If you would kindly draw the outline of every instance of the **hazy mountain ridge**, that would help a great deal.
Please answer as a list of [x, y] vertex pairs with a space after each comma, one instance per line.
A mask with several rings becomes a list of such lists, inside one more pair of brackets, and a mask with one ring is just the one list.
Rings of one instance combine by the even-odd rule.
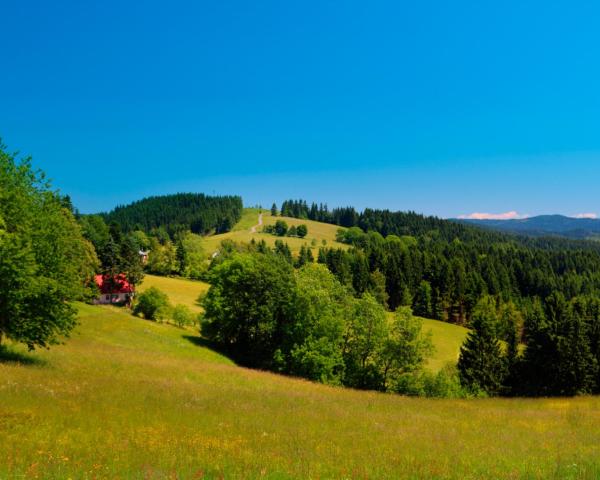
[[600, 237], [600, 219], [584, 218], [575, 218], [562, 215], [542, 215], [523, 219], [499, 220], [457, 219], [452, 219], [458, 222], [509, 232], [532, 236], [546, 236], [551, 235], [577, 239], [582, 239]]

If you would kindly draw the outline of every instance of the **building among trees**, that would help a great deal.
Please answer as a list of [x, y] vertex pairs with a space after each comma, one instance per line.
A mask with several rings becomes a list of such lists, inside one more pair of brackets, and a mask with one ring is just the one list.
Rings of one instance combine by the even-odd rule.
[[135, 289], [127, 280], [125, 274], [119, 274], [111, 278], [109, 275], [102, 275], [100, 274], [95, 276], [95, 282], [99, 289], [100, 294], [93, 302], [97, 304], [130, 304], [135, 294]]

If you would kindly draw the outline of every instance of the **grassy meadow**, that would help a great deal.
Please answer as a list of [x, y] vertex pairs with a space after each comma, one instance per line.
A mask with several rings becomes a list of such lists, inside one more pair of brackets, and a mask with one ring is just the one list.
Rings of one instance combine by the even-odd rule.
[[435, 348], [435, 352], [429, 359], [426, 366], [429, 370], [436, 372], [448, 363], [456, 363], [460, 352], [460, 348], [464, 341], [468, 332], [467, 328], [441, 321], [423, 318], [423, 332], [431, 332], [432, 336], [432, 340]]
[[[334, 225], [308, 220], [303, 220], [287, 217], [273, 217], [269, 210], [262, 210], [263, 218], [263, 225], [274, 225], [277, 220], [282, 219], [290, 226], [304, 224], [308, 226], [308, 235], [303, 239], [291, 237], [279, 237], [261, 232], [262, 227], [258, 226], [258, 218], [261, 210], [254, 208], [245, 208], [241, 219], [230, 232], [222, 234], [205, 237], [205, 249], [210, 253], [217, 251], [222, 240], [229, 239], [238, 242], [249, 243], [253, 238], [257, 241], [263, 239], [272, 247], [277, 239], [287, 242], [293, 254], [297, 254], [303, 245], [311, 246], [314, 256], [322, 245], [324, 240], [329, 247], [349, 248], [348, 246], [335, 241], [337, 230], [341, 227]], [[256, 225], [256, 233], [250, 230]]]
[[79, 305], [81, 324], [66, 344], [31, 354], [15, 346], [0, 360], [0, 478], [100, 479], [293, 478], [540, 478], [600, 478], [600, 398], [452, 400], [420, 399], [334, 388], [238, 367], [226, 358], [204, 347], [202, 340], [191, 331], [134, 318], [125, 311], [110, 307]]
[[202, 311], [201, 307], [197, 305], [197, 300], [200, 295], [208, 290], [210, 286], [205, 282], [173, 277], [165, 277], [146, 274], [141, 285], [138, 288], [138, 292], [142, 293], [147, 289], [151, 287], [155, 287], [167, 294], [172, 305], [183, 304], [190, 308], [193, 312], [198, 313]]

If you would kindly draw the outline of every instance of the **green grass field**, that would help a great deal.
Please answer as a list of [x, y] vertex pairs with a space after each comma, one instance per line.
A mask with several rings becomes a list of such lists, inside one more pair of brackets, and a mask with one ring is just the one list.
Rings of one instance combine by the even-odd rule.
[[460, 348], [468, 332], [466, 328], [456, 325], [440, 321], [428, 319], [423, 319], [423, 332], [431, 331], [432, 335], [432, 339], [435, 349], [434, 353], [427, 363], [426, 367], [430, 370], [436, 372], [448, 363], [456, 363], [460, 352]]
[[[334, 225], [308, 220], [302, 220], [286, 217], [272, 217], [269, 210], [263, 210], [263, 225], [273, 225], [278, 219], [282, 219], [290, 226], [295, 225], [306, 224], [308, 228], [308, 235], [303, 239], [291, 237], [280, 238], [270, 234], [266, 234], [261, 232], [262, 227], [258, 227], [258, 218], [260, 210], [253, 208], [245, 208], [241, 219], [230, 232], [223, 234], [209, 236], [204, 238], [206, 250], [210, 253], [217, 251], [222, 240], [229, 239], [238, 242], [242, 242], [249, 243], [253, 238], [257, 241], [263, 239], [272, 247], [277, 239], [281, 239], [289, 244], [292, 253], [298, 253], [302, 245], [310, 246], [313, 250], [315, 256], [319, 247], [323, 245], [323, 239], [329, 247], [349, 248], [348, 246], [335, 241], [337, 231], [340, 227]], [[257, 226], [256, 233], [251, 232], [252, 226]]]
[[197, 300], [200, 295], [208, 291], [209, 285], [204, 282], [178, 278], [164, 277], [147, 274], [138, 289], [140, 293], [151, 287], [155, 287], [167, 294], [170, 300], [173, 305], [180, 304], [186, 305], [194, 312], [199, 312], [203, 309], [197, 305]]
[[188, 331], [135, 318], [117, 308], [79, 305], [81, 324], [67, 344], [31, 354], [16, 346], [10, 360], [0, 360], [0, 478], [98, 479], [295, 478], [437, 478], [441, 479], [490, 478], [600, 478], [600, 398], [588, 397], [569, 399], [533, 399], [447, 400], [419, 399], [335, 388], [238, 367], [225, 358], [202, 346], [202, 340]]

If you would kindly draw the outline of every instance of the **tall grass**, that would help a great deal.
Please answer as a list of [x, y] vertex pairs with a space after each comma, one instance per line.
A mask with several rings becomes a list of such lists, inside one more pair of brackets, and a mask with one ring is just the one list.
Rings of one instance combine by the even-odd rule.
[[137, 319], [115, 308], [81, 305], [80, 310], [81, 325], [66, 345], [31, 354], [12, 346], [13, 360], [0, 360], [0, 478], [119, 478], [123, 479], [174, 478], [594, 478], [600, 477], [600, 398], [548, 399], [431, 400], [334, 388], [238, 367], [226, 358], [202, 346], [202, 340], [185, 330]]

